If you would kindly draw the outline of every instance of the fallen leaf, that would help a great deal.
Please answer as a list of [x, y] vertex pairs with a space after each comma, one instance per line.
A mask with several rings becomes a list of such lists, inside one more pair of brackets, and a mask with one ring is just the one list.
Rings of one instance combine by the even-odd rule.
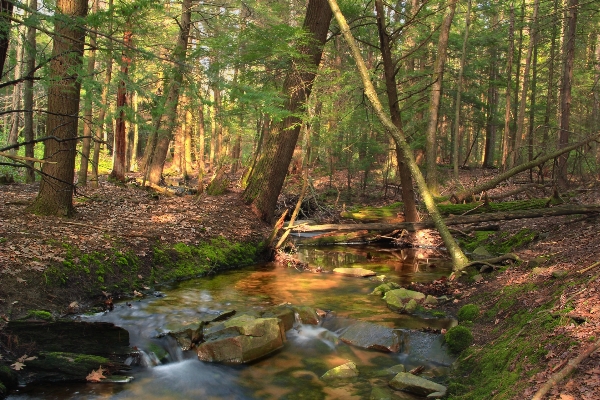
[[136, 290], [134, 290], [134, 296], [137, 297], [142, 297], [144, 296], [143, 293], [141, 293]]
[[102, 378], [103, 379], [107, 377], [102, 374], [106, 371], [100, 366], [98, 370], [94, 370], [91, 372], [86, 376], [86, 380], [89, 382], [100, 382]]
[[574, 400], [576, 399], [572, 396], [567, 394], [560, 394], [560, 399], [563, 400]]
[[26, 280], [23, 279], [19, 277], [16, 278], [18, 283], [26, 283]]
[[11, 368], [18, 371], [22, 369], [22, 368], [26, 365], [21, 362], [19, 362], [17, 361], [11, 365]]
[[143, 279], [143, 276], [140, 274], [138, 274], [138, 278], [141, 279]]

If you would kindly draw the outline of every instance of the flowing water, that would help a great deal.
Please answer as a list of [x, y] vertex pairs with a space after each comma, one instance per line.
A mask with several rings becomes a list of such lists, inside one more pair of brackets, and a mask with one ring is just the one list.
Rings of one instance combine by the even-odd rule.
[[[425, 366], [424, 376], [435, 377], [443, 376], [452, 360], [442, 348], [439, 335], [420, 332], [422, 328], [448, 328], [455, 321], [424, 316], [412, 316], [391, 312], [380, 297], [368, 295], [380, 283], [379, 278], [357, 278], [341, 276], [330, 272], [336, 267], [361, 266], [400, 284], [430, 281], [449, 274], [451, 266], [434, 251], [422, 249], [384, 249], [366, 246], [338, 246], [334, 247], [299, 247], [298, 257], [313, 268], [321, 267], [324, 272], [314, 273], [269, 265], [260, 265], [184, 282], [162, 290], [160, 296], [116, 304], [114, 311], [80, 318], [87, 320], [111, 322], [128, 330], [130, 334], [130, 344], [140, 349], [141, 363], [127, 373], [135, 378], [131, 383], [63, 384], [27, 387], [12, 395], [9, 399], [66, 399], [70, 398], [97, 399], [369, 399], [374, 387], [386, 388], [391, 376], [381, 373], [385, 369], [403, 362], [410, 369], [420, 365]], [[193, 351], [182, 352], [171, 338], [162, 334], [186, 327], [196, 327], [200, 316], [235, 310], [238, 314], [251, 310], [261, 310], [284, 303], [313, 307], [329, 312], [325, 325], [315, 326], [298, 324], [288, 332], [284, 348], [265, 358], [249, 364], [234, 366], [200, 362]], [[410, 330], [410, 346], [397, 353], [386, 353], [349, 346], [338, 340], [338, 330], [355, 320], [368, 321], [395, 328]], [[328, 370], [349, 361], [356, 362], [361, 376], [351, 381], [325, 383], [319, 378]], [[413, 399], [417, 397], [395, 391], [394, 398]]]

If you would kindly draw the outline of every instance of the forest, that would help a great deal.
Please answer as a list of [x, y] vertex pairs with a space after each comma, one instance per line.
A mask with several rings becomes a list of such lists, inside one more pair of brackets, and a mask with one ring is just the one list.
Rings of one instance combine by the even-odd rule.
[[[456, 326], [415, 324], [451, 349], [450, 335], [466, 335], [467, 345], [453, 352], [456, 363], [441, 372], [431, 365], [407, 362], [405, 375], [444, 385], [444, 389], [407, 389], [392, 379], [376, 394], [382, 375], [361, 375], [345, 393], [338, 384], [317, 384], [310, 394], [279, 392], [274, 388], [250, 392], [242, 376], [230, 386], [241, 392], [202, 394], [222, 398], [456, 398], [594, 399], [600, 387], [598, 241], [600, 146], [600, 10], [595, 1], [567, 0], [397, 0], [209, 0], [0, 0], [0, 309], [0, 397], [20, 398], [14, 380], [42, 399], [44, 382], [100, 381], [124, 367], [123, 360], [85, 364], [86, 374], [56, 379], [39, 360], [67, 351], [17, 343], [22, 324], [61, 323], [90, 311], [103, 312], [131, 308], [134, 300], [150, 304], [153, 292], [170, 297], [183, 282], [270, 260], [290, 273], [334, 274], [351, 257], [352, 274], [388, 257], [390, 249], [403, 247], [397, 271], [411, 264], [411, 275], [374, 269], [383, 294], [403, 287], [437, 299], [435, 305], [418, 301], [417, 316], [455, 316]], [[313, 304], [291, 304], [315, 307], [319, 322], [343, 342], [353, 327], [380, 322], [364, 330], [405, 329], [394, 322], [396, 314], [416, 314], [389, 304], [378, 321], [340, 307], [338, 316], [361, 321], [341, 328], [326, 317], [336, 311], [324, 292]], [[203, 319], [184, 347], [180, 333], [169, 332], [185, 350], [196, 349], [199, 357], [219, 319]], [[320, 382], [342, 362], [330, 358], [309, 371]], [[340, 252], [331, 266], [305, 248], [316, 246], [318, 252]], [[115, 316], [88, 323], [126, 323]], [[232, 317], [215, 302], [213, 311]], [[25, 377], [28, 366], [41, 372]], [[477, 306], [476, 316], [460, 317]], [[368, 356], [354, 354], [354, 363]]]

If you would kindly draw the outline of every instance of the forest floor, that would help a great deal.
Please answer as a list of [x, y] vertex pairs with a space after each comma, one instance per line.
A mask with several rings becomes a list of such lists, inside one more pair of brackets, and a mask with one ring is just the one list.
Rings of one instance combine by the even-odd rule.
[[[182, 243], [193, 245], [221, 236], [233, 241], [258, 241], [267, 236], [271, 228], [257, 219], [249, 207], [240, 201], [240, 188], [233, 184], [229, 192], [221, 196], [157, 196], [132, 184], [121, 186], [104, 181], [98, 189], [78, 188], [76, 199], [76, 215], [69, 219], [31, 215], [25, 209], [37, 195], [38, 185], [15, 184], [0, 186], [0, 323], [22, 316], [29, 310], [47, 310], [59, 315], [65, 315], [75, 303], [81, 313], [90, 302], [88, 292], [82, 287], [61, 288], [45, 284], [45, 270], [50, 263], [64, 261], [66, 249], [74, 245], [83, 252], [101, 251], [118, 244], [122, 249], [134, 252], [140, 258], [150, 257], [153, 245], [158, 241], [169, 244]], [[537, 240], [515, 251], [525, 262], [496, 273], [484, 275], [484, 279], [476, 283], [465, 281], [449, 283], [449, 291], [458, 298], [450, 307], [455, 312], [460, 306], [473, 301], [482, 293], [498, 293], [505, 287], [536, 288], [531, 290], [518, 291], [509, 307], [499, 310], [494, 319], [475, 323], [473, 329], [476, 345], [492, 344], [498, 337], [497, 327], [501, 327], [514, 315], [523, 310], [533, 311], [540, 305], [556, 301], [550, 312], [558, 313], [568, 307], [568, 314], [561, 314], [566, 321], [536, 341], [544, 344], [543, 367], [530, 365], [539, 369], [515, 398], [530, 397], [554, 372], [558, 371], [600, 337], [600, 265], [592, 266], [600, 260], [600, 221], [597, 217], [564, 217], [527, 219], [500, 223], [502, 232], [517, 232], [524, 227], [537, 231]], [[340, 209], [351, 204], [382, 205], [400, 200], [397, 195], [382, 199], [381, 186], [376, 190], [368, 189], [369, 197], [355, 196], [352, 202], [343, 199], [345, 176], [340, 175], [333, 178], [334, 187], [330, 186], [329, 178], [313, 181], [323, 203], [316, 205], [314, 219], [338, 222]], [[577, 371], [552, 389], [549, 399], [600, 399], [600, 355], [597, 351], [582, 361]], [[600, 185], [580, 185], [568, 201], [580, 204], [600, 204]], [[494, 171], [461, 171], [461, 184], [468, 187], [490, 178]], [[493, 296], [484, 300], [478, 300], [483, 315], [503, 299]], [[511, 190], [523, 183], [515, 179], [494, 190], [494, 194]], [[532, 260], [545, 256], [549, 260], [534, 272]], [[548, 196], [552, 193], [539, 192], [519, 195], [521, 199], [528, 195]], [[286, 206], [293, 207], [293, 193], [287, 193]], [[455, 188], [449, 184], [442, 190], [448, 195]], [[537, 317], [532, 313], [529, 325], [534, 327]], [[527, 334], [526, 326], [517, 336]]]

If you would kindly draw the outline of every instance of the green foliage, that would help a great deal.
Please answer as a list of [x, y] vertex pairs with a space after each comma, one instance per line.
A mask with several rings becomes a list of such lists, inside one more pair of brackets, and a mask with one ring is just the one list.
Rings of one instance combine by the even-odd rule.
[[27, 314], [24, 319], [34, 319], [45, 320], [49, 321], [53, 320], [53, 317], [51, 313], [47, 311], [41, 310], [30, 310]]
[[480, 310], [478, 306], [474, 304], [466, 304], [460, 308], [457, 314], [457, 315], [459, 322], [472, 321], [473, 321], [479, 316]]
[[445, 334], [444, 339], [450, 351], [457, 354], [460, 353], [469, 347], [473, 342], [473, 336], [470, 330], [466, 327], [462, 325], [458, 325], [449, 329]]

